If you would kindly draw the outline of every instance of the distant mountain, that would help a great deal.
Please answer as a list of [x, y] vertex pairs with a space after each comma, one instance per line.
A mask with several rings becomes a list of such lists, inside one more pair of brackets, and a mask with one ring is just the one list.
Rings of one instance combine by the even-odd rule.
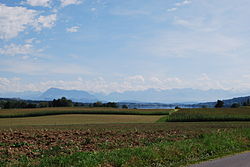
[[190, 104], [215, 101], [219, 99], [229, 99], [234, 97], [247, 96], [250, 94], [246, 93], [217, 89], [205, 90], [193, 89], [189, 88], [181, 89], [159, 90], [155, 89], [150, 89], [139, 91], [126, 91], [121, 93], [115, 92], [109, 94], [95, 93], [90, 93], [86, 91], [78, 90], [67, 90], [55, 88], [51, 88], [46, 91], [42, 93], [43, 92], [28, 92], [30, 91], [13, 93], [14, 92], [2, 93], [0, 91], [0, 97], [7, 98], [19, 98], [29, 100], [50, 100], [57, 99], [63, 97], [70, 99], [76, 102], [83, 102], [87, 103], [91, 102], [95, 102], [99, 100], [103, 102], [107, 102], [111, 101], [118, 102], [143, 103], [143, 102], [158, 103], [163, 103], [167, 104], [174, 103]]
[[79, 102], [96, 102], [97, 100], [98, 99], [94, 96], [85, 91], [75, 90], [67, 90], [55, 88], [51, 88], [49, 89], [43, 93], [39, 97], [40, 100], [50, 100], [57, 99], [63, 97], [65, 97], [72, 100], [72, 101]]
[[99, 99], [106, 101], [135, 102], [133, 101], [150, 102], [171, 103], [183, 103], [190, 104], [194, 103], [211, 101], [215, 101], [218, 99], [224, 99], [231, 98], [237, 96], [241, 96], [245, 95], [240, 92], [231, 91], [215, 89], [207, 90], [202, 90], [187, 88], [183, 89], [177, 89], [163, 90], [149, 89], [141, 91], [126, 91], [122, 93], [118, 93], [116, 92], [101, 96], [99, 94]]
[[[228, 99], [223, 100], [221, 99], [224, 103], [224, 106], [229, 107], [234, 103], [238, 103], [242, 105], [244, 102], [247, 102], [247, 100], [250, 100], [250, 96], [246, 96], [242, 97], [239, 97]], [[216, 102], [208, 102], [204, 103], [200, 103], [199, 105], [204, 105], [208, 107], [212, 107], [215, 106]]]
[[0, 97], [7, 98], [18, 98], [23, 99], [34, 100], [38, 100], [38, 98], [42, 93], [43, 92], [35, 91], [25, 91], [23, 92], [8, 92], [0, 93]]

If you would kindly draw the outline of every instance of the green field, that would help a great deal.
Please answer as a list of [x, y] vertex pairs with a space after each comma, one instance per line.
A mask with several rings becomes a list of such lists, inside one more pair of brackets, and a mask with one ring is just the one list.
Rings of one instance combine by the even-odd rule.
[[166, 117], [166, 121], [171, 122], [191, 122], [210, 121], [250, 121], [250, 108], [246, 107], [241, 107], [243, 108], [210, 108], [186, 109], [180, 109], [180, 110], [169, 115], [169, 117]]
[[0, 121], [0, 127], [3, 126], [8, 127], [16, 126], [37, 125], [64, 125], [85, 124], [98, 124], [103, 123], [101, 124], [108, 123], [151, 123], [155, 122], [161, 118], [163, 116], [153, 115], [149, 115], [151, 116], [145, 115], [114, 115], [108, 114], [110, 115], [100, 114], [68, 114], [64, 115], [55, 115], [49, 116], [31, 117], [11, 118], [1, 118]]
[[[244, 108], [228, 109], [224, 108], [218, 109], [192, 109], [170, 110], [155, 110], [96, 108], [82, 108], [53, 108], [31, 109], [20, 109], [0, 110], [0, 152], [0, 166], [34, 166], [38, 167], [59, 166], [80, 166], [94, 167], [101, 166], [105, 167], [136, 166], [157, 166], [178, 167], [205, 160], [243, 151], [250, 150], [250, 122], [246, 119], [239, 121], [239, 118], [248, 118], [250, 114], [249, 108]], [[229, 116], [234, 120], [230, 122]], [[174, 122], [165, 122], [166, 120]]]
[[0, 118], [8, 118], [27, 117], [44, 116], [49, 115], [53, 115], [72, 114], [106, 114], [127, 115], [166, 115], [173, 111], [174, 110], [168, 109], [127, 109], [107, 108], [95, 108], [75, 107], [57, 107], [53, 108], [45, 108], [25, 109], [4, 109], [0, 110]]

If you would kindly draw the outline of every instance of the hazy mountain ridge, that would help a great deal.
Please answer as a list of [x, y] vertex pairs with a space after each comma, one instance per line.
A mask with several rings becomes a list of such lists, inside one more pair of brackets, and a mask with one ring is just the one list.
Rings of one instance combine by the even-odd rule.
[[218, 90], [214, 89], [210, 90], [201, 90], [188, 88], [182, 89], [158, 90], [154, 89], [150, 89], [139, 91], [126, 91], [121, 93], [115, 92], [111, 93], [107, 95], [99, 93], [90, 93], [86, 91], [78, 90], [67, 90], [56, 88], [51, 88], [43, 92], [22, 92], [14, 93], [16, 92], [8, 93], [0, 93], [1, 97], [15, 98], [19, 98], [29, 100], [51, 100], [59, 98], [64, 97], [71, 99], [76, 102], [89, 102], [104, 101], [127, 102], [136, 102], [141, 103], [145, 102], [154, 103], [184, 103], [189, 104], [215, 101], [219, 99], [230, 99], [234, 97], [240, 97], [249, 95], [248, 93], [236, 92], [237, 91]]
[[202, 102], [214, 101], [218, 99], [227, 99], [244, 95], [244, 93], [232, 91], [220, 90], [213, 89], [211, 90], [202, 90], [187, 88], [183, 89], [177, 89], [163, 90], [149, 89], [141, 91], [126, 91], [122, 93], [119, 93], [115, 92], [99, 98], [103, 99], [101, 100], [122, 101], [129, 101], [128, 98], [131, 101], [152, 102], [169, 103], [190, 103], [188, 104]]
[[57, 99], [63, 97], [65, 97], [72, 100], [72, 101], [79, 102], [95, 102], [99, 100], [93, 95], [92, 95], [86, 91], [76, 90], [67, 90], [55, 88], [50, 88], [39, 96], [39, 99], [44, 100], [50, 100]]
[[34, 100], [38, 100], [38, 98], [42, 93], [43, 92], [35, 91], [26, 91], [22, 92], [6, 92], [4, 93], [0, 92], [0, 97], [5, 98], [16, 98], [25, 99]]

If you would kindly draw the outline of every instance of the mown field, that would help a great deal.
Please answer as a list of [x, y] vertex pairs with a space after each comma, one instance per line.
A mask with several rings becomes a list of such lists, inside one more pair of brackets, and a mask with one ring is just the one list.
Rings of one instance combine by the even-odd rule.
[[[243, 151], [250, 150], [250, 122], [246, 121], [230, 121], [224, 118], [220, 123], [218, 119], [229, 115], [235, 118], [244, 117], [248, 117], [249, 113], [249, 108], [227, 109], [194, 109], [168, 110], [139, 110], [135, 109], [131, 110], [121, 109], [99, 108], [47, 108], [45, 109], [0, 110], [0, 115], [3, 116], [0, 120], [0, 166], [31, 166], [46, 167], [53, 166], [57, 167], [76, 166], [97, 167], [101, 166], [105, 167], [136, 166], [150, 166], [177, 167], [221, 156]], [[197, 115], [203, 115], [202, 119], [197, 120]], [[180, 116], [174, 121], [175, 116]], [[213, 121], [208, 121], [207, 116]], [[164, 122], [167, 120], [172, 122]]]
[[45, 108], [25, 109], [4, 109], [0, 110], [0, 118], [8, 118], [27, 117], [44, 116], [49, 115], [53, 115], [72, 114], [106, 114], [127, 115], [166, 115], [173, 111], [174, 110], [168, 109], [127, 109], [107, 108], [95, 108], [75, 107], [58, 107], [54, 108]]
[[0, 118], [0, 127], [24, 126], [29, 125], [64, 125], [85, 124], [98, 124], [103, 123], [101, 124], [108, 123], [153, 123], [160, 119], [163, 116], [157, 115], [149, 115], [151, 116], [145, 115], [115, 115], [107, 114], [109, 115], [101, 114], [68, 114], [64, 115], [52, 115], [48, 116], [30, 117], [8, 118]]
[[250, 121], [250, 108], [246, 107], [242, 107], [240, 108], [210, 108], [186, 109], [181, 109], [169, 115], [169, 117], [164, 117], [166, 118], [165, 121], [172, 122], [192, 122], [211, 121]]

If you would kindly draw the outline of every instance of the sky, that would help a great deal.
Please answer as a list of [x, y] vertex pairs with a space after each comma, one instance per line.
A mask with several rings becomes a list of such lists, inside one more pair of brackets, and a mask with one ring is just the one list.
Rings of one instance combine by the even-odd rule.
[[121, 92], [131, 90], [144, 90], [153, 88], [161, 90], [177, 88], [190, 88], [206, 90], [211, 89], [219, 89], [241, 91], [250, 91], [250, 85], [250, 24], [249, 20], [250, 14], [250, 0], [141, 0], [14, 0], [0, 0], [0, 92], [43, 91], [52, 87], [83, 90], [95, 92]]

